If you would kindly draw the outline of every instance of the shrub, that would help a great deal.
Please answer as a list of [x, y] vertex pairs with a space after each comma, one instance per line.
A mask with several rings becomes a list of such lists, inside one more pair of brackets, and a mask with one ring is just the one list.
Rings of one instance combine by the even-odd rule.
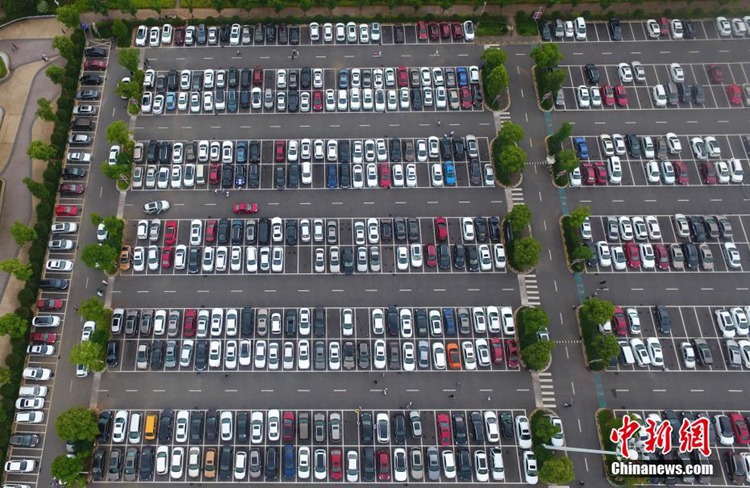
[[19, 303], [24, 306], [29, 306], [35, 302], [36, 298], [36, 293], [28, 288], [24, 288], [20, 290], [17, 296]]
[[44, 258], [45, 254], [45, 250], [42, 246], [38, 244], [33, 244], [29, 249], [29, 256], [30, 260], [35, 260], [37, 261]]
[[6, 366], [11, 369], [15, 369], [19, 368], [23, 366], [25, 360], [24, 356], [15, 352], [12, 352], [6, 356], [5, 362]]

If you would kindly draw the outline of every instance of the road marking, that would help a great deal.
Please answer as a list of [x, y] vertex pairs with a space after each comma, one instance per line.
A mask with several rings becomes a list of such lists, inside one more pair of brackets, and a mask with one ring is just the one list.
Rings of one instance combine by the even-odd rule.
[[240, 126], [240, 128], [245, 129], [249, 129], [253, 127], [251, 126]]
[[297, 389], [297, 392], [300, 393], [308, 393], [311, 391], [308, 389]]
[[232, 293], [241, 293], [245, 290], [239, 289], [234, 289], [229, 291]]
[[705, 391], [702, 389], [691, 389], [690, 392], [699, 393], [701, 393]]
[[519, 392], [528, 392], [531, 390], [527, 388], [517, 388], [516, 391]]
[[679, 288], [667, 288], [664, 290], [669, 291], [679, 291]]
[[425, 203], [433, 205], [435, 204], [438, 204], [438, 201], [428, 201]]
[[195, 393], [201, 393], [202, 391], [202, 389], [191, 389], [189, 390], [188, 391], [188, 392]]
[[273, 289], [267, 289], [263, 291], [266, 293], [276, 293], [277, 290]]
[[272, 393], [276, 390], [270, 389], [261, 389], [260, 391], [263, 393]]
[[163, 393], [167, 391], [164, 389], [153, 389], [152, 391], [155, 393]]
[[396, 203], [394, 204], [400, 205], [404, 205], [408, 202], [402, 201], [398, 201], [393, 203]]
[[645, 289], [641, 288], [631, 288], [631, 291], [642, 291]]
[[733, 393], [742, 393], [743, 391], [744, 390], [729, 389], [728, 392]]
[[270, 206], [279, 206], [280, 204], [280, 202], [268, 202], [267, 205]]
[[331, 202], [331, 205], [343, 205], [343, 202]]
[[463, 200], [461, 200], [457, 203], [462, 204], [471, 204], [471, 201]]
[[333, 392], [336, 393], [344, 393], [348, 391], [345, 389], [334, 389]]
[[373, 205], [376, 203], [372, 201], [367, 201], [369, 202], [362, 202], [363, 205]]
[[470, 288], [466, 290], [469, 292], [478, 292], [481, 290], [478, 288]]
[[510, 292], [515, 291], [515, 288], [502, 288], [501, 290], [506, 292]]
[[653, 392], [659, 392], [661, 393], [666, 392], [666, 389], [652, 389]]
[[406, 392], [411, 392], [415, 393], [420, 391], [420, 389], [406, 389]]
[[234, 389], [225, 389], [224, 391], [227, 393], [235, 393], [239, 391], [235, 389]]
[[709, 288], [700, 288], [701, 291], [712, 291], [715, 289], [711, 287], [707, 287]]
[[447, 290], [444, 288], [435, 288], [434, 287], [433, 292], [444, 292]]
[[311, 202], [300, 202], [299, 205], [304, 206], [302, 205], [307, 206], [311, 205]]
[[210, 290], [197, 290], [197, 293], [210, 293]]
[[398, 290], [400, 291], [398, 292], [410, 292], [413, 290], [409, 288], [402, 288]]
[[336, 293], [342, 293], [345, 291], [342, 289], [332, 289], [331, 292]]
[[378, 289], [365, 289], [365, 292], [378, 292]]
[[138, 290], [137, 293], [149, 293], [149, 291], [147, 290]]
[[176, 293], [176, 291], [174, 290], [164, 290], [163, 293]]
[[[128, 389], [124, 391], [126, 391], [126, 393], [134, 393], [140, 391], [136, 389]], [[103, 389], [102, 391], [104, 391]]]

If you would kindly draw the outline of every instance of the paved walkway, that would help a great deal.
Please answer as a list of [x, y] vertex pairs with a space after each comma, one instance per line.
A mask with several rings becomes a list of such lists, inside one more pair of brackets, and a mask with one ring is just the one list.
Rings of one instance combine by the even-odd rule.
[[[25, 154], [30, 143], [34, 139], [48, 141], [54, 125], [38, 119], [35, 114], [37, 108], [36, 99], [43, 97], [53, 101], [60, 95], [60, 87], [52, 83], [44, 72], [48, 64], [63, 65], [63, 60], [57, 56], [51, 45], [51, 38], [61, 33], [62, 26], [55, 19], [35, 19], [15, 23], [0, 30], [0, 50], [5, 51], [10, 58], [10, 76], [0, 87], [0, 105], [6, 112], [0, 128], [0, 176], [7, 185], [0, 220], [0, 235], [6, 236], [0, 242], [0, 261], [18, 256], [19, 248], [9, 234], [9, 228], [16, 219], [27, 224], [32, 220], [34, 202], [22, 181], [28, 175], [40, 180], [45, 164], [38, 161], [34, 162]], [[14, 310], [18, 306], [16, 295], [24, 284], [0, 272], [0, 315]], [[8, 349], [8, 341], [4, 337], [0, 339], [0, 365]], [[51, 57], [50, 63], [44, 63], [41, 58], [42, 51]], [[14, 50], [13, 43], [19, 48]]]

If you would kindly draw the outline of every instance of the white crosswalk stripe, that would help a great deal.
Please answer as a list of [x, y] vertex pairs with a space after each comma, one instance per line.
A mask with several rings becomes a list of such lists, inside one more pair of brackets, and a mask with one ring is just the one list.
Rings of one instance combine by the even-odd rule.
[[557, 407], [553, 381], [551, 373], [547, 372], [541, 372], [535, 375], [534, 374], [538, 388], [534, 388], [539, 394], [537, 397], [537, 407], [548, 408], [554, 409]]
[[519, 281], [522, 281], [521, 288], [523, 290], [522, 297], [522, 303], [526, 306], [540, 306], [541, 304], [537, 278], [535, 274], [519, 275]]

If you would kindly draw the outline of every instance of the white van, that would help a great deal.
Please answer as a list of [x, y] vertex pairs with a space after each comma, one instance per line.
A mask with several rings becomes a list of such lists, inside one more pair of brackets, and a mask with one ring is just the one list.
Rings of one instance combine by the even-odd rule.
[[197, 165], [196, 166], [196, 171], [195, 184], [198, 185], [204, 185], [206, 184], [205, 175], [205, 167], [207, 167], [203, 164], [199, 164]]
[[585, 20], [581, 17], [577, 17], [574, 22], [575, 32], [575, 39], [581, 41], [585, 41], [587, 38], [586, 25]]
[[629, 365], [635, 364], [635, 359], [633, 351], [631, 346], [627, 340], [618, 340], [618, 344], [620, 345], [621, 351], [619, 356], [620, 362]]
[[141, 415], [142, 414], [138, 413], [131, 414], [128, 432], [128, 439], [131, 444], [135, 444], [140, 443], [141, 439]]

